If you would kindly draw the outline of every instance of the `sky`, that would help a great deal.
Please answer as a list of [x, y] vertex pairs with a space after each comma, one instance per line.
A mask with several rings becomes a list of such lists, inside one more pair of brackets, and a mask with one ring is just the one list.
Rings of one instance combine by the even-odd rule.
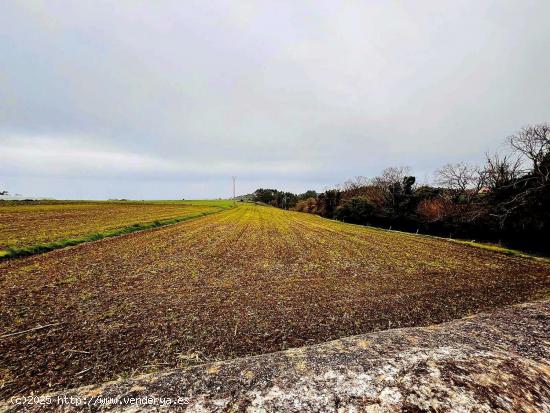
[[76, 1], [1, 0], [0, 5], [0, 189], [25, 195], [72, 199], [200, 199], [232, 196], [231, 176], [237, 176], [237, 194], [248, 193], [259, 187], [273, 187], [298, 192], [325, 189], [355, 176], [375, 176], [388, 166], [409, 166], [420, 182], [429, 181], [435, 169], [451, 161], [481, 162], [486, 151], [504, 150], [503, 139], [525, 125], [550, 121], [550, 2], [546, 0], [376, 1], [192, 1], [82, 0]]

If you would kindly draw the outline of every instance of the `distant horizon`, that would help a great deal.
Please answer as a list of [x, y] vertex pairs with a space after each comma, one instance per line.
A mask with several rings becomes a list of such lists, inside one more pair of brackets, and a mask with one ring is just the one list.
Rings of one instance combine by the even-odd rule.
[[[0, 199], [16, 198], [25, 199], [61, 200], [72, 201], [86, 200], [95, 201], [121, 200], [142, 201], [183, 200], [226, 200], [234, 199], [232, 195], [227, 196], [195, 198], [191, 197], [175, 197], [155, 198], [149, 197], [133, 198], [121, 196], [111, 196], [108, 198], [92, 197], [84, 195], [81, 197], [60, 197], [31, 194], [27, 194], [15, 193], [8, 190], [8, 195], [0, 195]], [[311, 190], [321, 193], [327, 190], [336, 188], [345, 182], [345, 181], [331, 185], [326, 185], [321, 188], [306, 187], [306, 189], [295, 191], [289, 190], [283, 186], [278, 186], [260, 185], [248, 191], [236, 192], [235, 198], [237, 198], [252, 194], [256, 190], [261, 188], [268, 189], [275, 189], [290, 192], [297, 194], [301, 194]], [[431, 180], [417, 180], [417, 185], [428, 185], [432, 184]], [[357, 175], [347, 179], [352, 179], [364, 175]], [[231, 185], [231, 180], [229, 180], [229, 185]], [[415, 173], [410, 174], [414, 176]]]

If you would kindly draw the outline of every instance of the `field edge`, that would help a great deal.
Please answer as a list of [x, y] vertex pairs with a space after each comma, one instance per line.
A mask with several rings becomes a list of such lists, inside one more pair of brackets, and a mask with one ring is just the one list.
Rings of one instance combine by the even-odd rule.
[[[415, 237], [430, 238], [469, 246], [473, 248], [478, 248], [509, 256], [512, 256], [539, 261], [541, 262], [550, 263], [550, 257], [534, 254], [527, 252], [500, 246], [492, 244], [477, 242], [475, 240], [461, 239], [447, 238], [435, 235], [417, 233], [405, 231], [390, 229], [368, 225], [349, 223], [316, 215], [320, 219], [347, 225], [356, 226], [371, 230], [378, 231], [403, 234]], [[306, 212], [293, 211], [295, 212], [313, 215]]]

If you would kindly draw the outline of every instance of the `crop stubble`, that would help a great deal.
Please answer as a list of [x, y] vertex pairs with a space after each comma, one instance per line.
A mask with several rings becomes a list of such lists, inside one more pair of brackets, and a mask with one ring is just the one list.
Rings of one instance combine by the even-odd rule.
[[41, 392], [107, 380], [119, 376], [206, 361], [274, 351], [380, 329], [437, 323], [490, 308], [539, 298], [548, 294], [550, 267], [547, 263], [499, 254], [442, 240], [348, 225], [305, 214], [288, 212], [268, 207], [246, 205], [204, 218], [146, 232], [131, 234], [37, 256], [0, 263], [0, 335], [51, 323], [64, 323], [51, 328], [0, 339], [0, 373], [4, 382], [0, 395], [25, 394], [32, 390]]

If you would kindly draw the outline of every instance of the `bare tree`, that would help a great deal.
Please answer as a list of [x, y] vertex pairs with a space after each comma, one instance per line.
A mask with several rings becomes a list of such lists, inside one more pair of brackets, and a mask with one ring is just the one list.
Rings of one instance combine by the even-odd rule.
[[367, 197], [372, 204], [382, 207], [395, 204], [395, 199], [396, 193], [394, 189], [396, 185], [403, 185], [404, 180], [410, 170], [410, 167], [400, 166], [387, 168], [383, 170], [381, 175], [371, 179], [363, 176], [358, 176], [352, 179], [348, 180], [342, 185], [338, 187], [345, 199], [361, 196]]
[[372, 179], [370, 187], [371, 192], [370, 197], [374, 203], [377, 203], [381, 205], [390, 204], [395, 207], [396, 203], [396, 191], [394, 189], [396, 185], [401, 185], [406, 177], [410, 172], [410, 167], [406, 166], [400, 166], [396, 167], [389, 167], [383, 170], [381, 175]]
[[449, 189], [453, 192], [456, 197], [464, 197], [468, 203], [470, 202], [473, 196], [477, 195], [484, 186], [485, 182], [485, 175], [482, 169], [476, 166], [471, 165], [461, 162], [460, 163], [448, 164], [444, 166], [436, 172], [436, 182], [440, 185]]
[[410, 173], [410, 167], [406, 166], [400, 166], [398, 167], [389, 167], [383, 170], [381, 175], [373, 179], [373, 183], [377, 183], [380, 185], [387, 187], [397, 183], [401, 183], [405, 177]]
[[532, 163], [533, 173], [543, 186], [550, 182], [550, 125], [546, 123], [542, 123], [537, 125], [525, 127], [515, 134], [507, 138], [507, 140], [512, 149], [519, 154], [521, 159], [527, 159]]
[[381, 175], [376, 177], [371, 180], [370, 184], [373, 186], [378, 187], [384, 190], [384, 191], [388, 191], [393, 185], [402, 183], [404, 179], [410, 171], [410, 167], [404, 166], [397, 167], [390, 167], [383, 170]]
[[512, 159], [510, 155], [501, 156], [496, 153], [491, 156], [488, 152], [486, 155], [486, 163], [483, 171], [484, 179], [484, 184], [488, 187], [493, 190], [498, 188], [502, 188], [514, 185], [523, 173], [521, 166], [522, 163], [521, 158]]
[[370, 186], [370, 179], [366, 177], [362, 176], [358, 176], [354, 178], [345, 181], [343, 185], [339, 186], [340, 190], [345, 193], [346, 197], [349, 198], [359, 196], [363, 196], [367, 195], [368, 189], [369, 184]]
[[[538, 197], [541, 192], [548, 188], [550, 184], [550, 124], [544, 123], [525, 127], [515, 134], [506, 139], [512, 149], [518, 156], [517, 160], [511, 162], [510, 157], [500, 158], [496, 157], [488, 158], [487, 170], [492, 184], [504, 185], [504, 187], [513, 187], [515, 195], [499, 204], [492, 215], [499, 219], [501, 227], [513, 213]], [[526, 161], [530, 163], [529, 168], [522, 168]]]

